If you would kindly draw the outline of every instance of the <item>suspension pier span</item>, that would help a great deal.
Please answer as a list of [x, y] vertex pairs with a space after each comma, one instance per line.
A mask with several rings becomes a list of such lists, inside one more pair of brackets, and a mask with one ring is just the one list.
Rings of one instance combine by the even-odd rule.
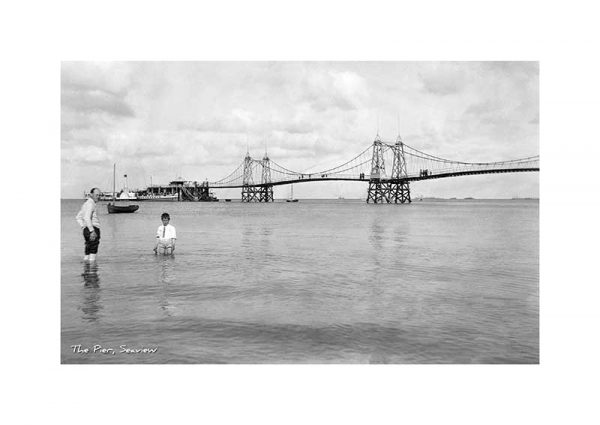
[[206, 183], [211, 189], [228, 188], [241, 188], [241, 202], [273, 202], [273, 186], [321, 181], [362, 181], [368, 183], [366, 203], [411, 203], [410, 182], [471, 175], [523, 172], [539, 172], [539, 155], [519, 159], [491, 162], [465, 162], [446, 159], [425, 153], [405, 144], [399, 135], [394, 144], [382, 142], [378, 134], [372, 144], [352, 159], [338, 166], [317, 172], [299, 172], [288, 169], [276, 163], [265, 154], [262, 159], [255, 159], [247, 152], [241, 164], [227, 176], [219, 180]]

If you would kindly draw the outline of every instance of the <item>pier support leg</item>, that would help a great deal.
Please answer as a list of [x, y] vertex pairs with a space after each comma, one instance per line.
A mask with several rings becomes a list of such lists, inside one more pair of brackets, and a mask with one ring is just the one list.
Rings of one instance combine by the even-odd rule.
[[371, 202], [375, 204], [384, 202], [383, 201], [384, 189], [382, 188], [382, 184], [380, 180], [371, 179], [369, 183], [368, 194], [366, 203], [370, 203]]
[[258, 193], [258, 188], [253, 186], [248, 186], [246, 185], [242, 187], [241, 201], [244, 202], [259, 202], [258, 199], [259, 198]]
[[272, 185], [268, 185], [260, 188], [261, 190], [259, 198], [259, 202], [274, 202], [273, 197], [273, 187]]
[[409, 184], [407, 181], [403, 181], [405, 182], [397, 183], [396, 186], [396, 194], [394, 200], [395, 203], [411, 203], [412, 201], [411, 200]]
[[390, 180], [384, 181], [380, 179], [371, 179], [369, 182], [368, 194], [366, 203], [410, 203], [411, 201], [409, 183], [406, 181], [396, 181]]
[[246, 185], [242, 187], [242, 195], [241, 202], [274, 202], [273, 195], [273, 185], [259, 186], [252, 186]]

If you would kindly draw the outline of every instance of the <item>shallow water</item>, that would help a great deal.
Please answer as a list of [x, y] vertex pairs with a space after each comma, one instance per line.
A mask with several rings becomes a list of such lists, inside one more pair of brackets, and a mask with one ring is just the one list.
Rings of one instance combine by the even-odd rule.
[[[423, 201], [405, 205], [372, 205], [353, 200], [281, 202], [271, 204], [139, 202], [140, 210], [133, 214], [107, 215], [105, 203], [98, 204], [102, 236], [96, 266], [83, 264], [83, 238], [74, 218], [83, 200], [63, 200], [61, 225], [62, 325], [61, 358], [63, 363], [537, 363], [539, 359], [538, 280], [539, 203], [534, 200], [495, 200]], [[168, 211], [179, 236], [174, 257], [155, 256], [152, 251], [155, 233], [163, 211]], [[132, 349], [151, 348], [156, 352], [125, 353], [121, 346]], [[115, 351], [101, 352], [98, 346]]]

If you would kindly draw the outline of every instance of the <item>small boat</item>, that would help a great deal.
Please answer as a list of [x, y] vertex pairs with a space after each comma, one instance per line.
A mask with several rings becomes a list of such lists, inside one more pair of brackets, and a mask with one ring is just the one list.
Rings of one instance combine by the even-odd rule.
[[291, 185], [291, 193], [290, 198], [286, 199], [286, 202], [298, 202], [298, 199], [294, 199], [293, 194], [293, 185]]
[[[138, 210], [139, 206], [134, 204], [126, 205], [116, 205], [116, 193], [115, 189], [116, 175], [116, 164], [114, 164], [113, 171], [113, 196], [112, 203], [107, 204], [107, 209], [109, 214], [118, 213], [132, 213]], [[127, 182], [122, 194], [128, 196], [120, 196], [119, 199], [124, 200], [128, 199], [129, 192]], [[127, 175], [124, 177], [127, 178]]]
[[136, 205], [118, 205], [110, 203], [107, 205], [108, 211], [108, 213], [132, 213], [138, 210], [140, 206]]
[[231, 199], [225, 199], [225, 202], [231, 202]]

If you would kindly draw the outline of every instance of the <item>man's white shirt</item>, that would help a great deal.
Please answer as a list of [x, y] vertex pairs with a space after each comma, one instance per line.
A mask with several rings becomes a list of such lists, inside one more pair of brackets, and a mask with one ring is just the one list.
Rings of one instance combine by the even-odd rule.
[[100, 226], [96, 210], [96, 204], [93, 199], [89, 198], [82, 206], [79, 212], [76, 217], [77, 221], [82, 228], [88, 227], [88, 229], [93, 226], [99, 228]]

